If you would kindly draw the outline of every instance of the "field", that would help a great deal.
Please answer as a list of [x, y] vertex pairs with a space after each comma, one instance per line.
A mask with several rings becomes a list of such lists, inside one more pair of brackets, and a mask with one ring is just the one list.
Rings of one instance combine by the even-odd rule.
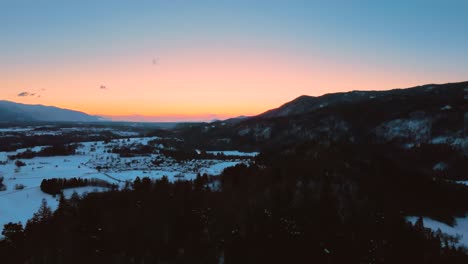
[[[38, 146], [6, 152], [0, 152], [0, 177], [3, 177], [4, 190], [0, 192], [0, 226], [10, 222], [26, 222], [40, 206], [42, 199], [46, 199], [49, 206], [54, 210], [58, 205], [58, 196], [54, 197], [41, 191], [40, 186], [43, 179], [66, 178], [98, 179], [117, 185], [119, 189], [124, 188], [127, 183], [131, 183], [138, 177], [147, 177], [155, 179], [165, 176], [171, 181], [182, 180], [194, 180], [198, 173], [213, 176], [219, 175], [226, 168], [241, 163], [246, 163], [258, 153], [245, 153], [237, 151], [213, 151], [213, 155], [221, 153], [234, 158], [177, 160], [160, 153], [167, 147], [157, 142], [158, 137], [133, 137], [139, 132], [127, 131], [115, 131], [107, 129], [81, 129], [77, 127], [65, 129], [67, 132], [72, 131], [81, 132], [85, 131], [106, 132], [112, 132], [118, 139], [73, 143], [77, 146], [74, 155], [58, 156], [36, 156], [29, 159], [11, 158], [26, 153], [38, 153], [49, 146]], [[98, 192], [107, 191], [104, 187], [87, 186], [67, 189], [63, 192], [66, 197], [70, 197], [74, 192], [81, 195], [91, 192]], [[5, 136], [21, 134], [25, 136], [38, 136], [39, 131], [29, 128], [5, 128], [0, 131]], [[57, 138], [62, 136], [63, 130], [52, 129], [54, 130], [41, 130], [40, 135], [52, 135]], [[132, 150], [149, 147], [149, 153], [132, 155]], [[114, 153], [116, 149], [125, 149], [130, 155], [125, 155]], [[17, 160], [24, 162], [24, 166], [18, 166]]]

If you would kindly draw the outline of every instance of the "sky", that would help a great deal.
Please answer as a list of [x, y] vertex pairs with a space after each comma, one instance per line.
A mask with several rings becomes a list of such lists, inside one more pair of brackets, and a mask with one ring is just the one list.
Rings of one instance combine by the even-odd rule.
[[356, 90], [382, 90], [408, 87], [425, 84], [468, 81], [468, 1], [397, 0], [391, 1], [277, 0], [219, 0], [215, 1], [147, 0], [79, 0], [0, 0], [0, 99], [30, 104], [42, 104], [77, 110], [118, 120], [147, 121], [187, 121], [219, 119], [244, 115], [255, 115], [276, 107], [301, 95], [317, 96], [328, 93]]

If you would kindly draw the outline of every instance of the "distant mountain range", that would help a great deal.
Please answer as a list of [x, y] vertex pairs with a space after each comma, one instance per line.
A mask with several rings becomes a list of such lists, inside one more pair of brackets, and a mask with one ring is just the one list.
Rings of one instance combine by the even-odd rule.
[[22, 104], [8, 101], [0, 101], [0, 122], [71, 122], [90, 122], [105, 121], [101, 117], [89, 115], [85, 113], [51, 106], [35, 105]]

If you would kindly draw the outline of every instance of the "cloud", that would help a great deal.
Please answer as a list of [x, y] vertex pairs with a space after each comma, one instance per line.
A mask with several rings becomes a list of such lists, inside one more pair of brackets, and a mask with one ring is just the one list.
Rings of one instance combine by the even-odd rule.
[[20, 93], [16, 96], [21, 97], [27, 97], [34, 96], [37, 94], [35, 93], [26, 92], [22, 92]]
[[35, 92], [29, 91], [24, 91], [17, 94], [18, 97], [34, 97], [41, 98], [43, 94], [46, 90], [47, 89], [41, 88], [43, 89], [39, 89]]

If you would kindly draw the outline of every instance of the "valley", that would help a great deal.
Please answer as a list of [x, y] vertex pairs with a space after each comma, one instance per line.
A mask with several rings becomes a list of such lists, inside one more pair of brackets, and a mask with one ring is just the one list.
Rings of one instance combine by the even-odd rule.
[[[26, 223], [38, 209], [43, 198], [54, 209], [58, 208], [59, 201], [58, 196], [53, 196], [41, 191], [40, 186], [43, 179], [69, 179], [73, 178], [86, 179], [97, 179], [115, 185], [117, 189], [123, 189], [131, 185], [137, 177], [147, 177], [151, 179], [159, 179], [165, 176], [172, 182], [179, 180], [194, 180], [198, 174], [212, 176], [219, 176], [225, 168], [234, 166], [238, 164], [248, 164], [258, 153], [247, 153], [236, 151], [219, 151], [207, 152], [212, 154], [211, 159], [204, 159], [176, 160], [161, 153], [166, 147], [159, 142], [160, 137], [133, 137], [141, 134], [136, 131], [123, 131], [110, 128], [77, 127], [68, 128], [54, 128], [50, 130], [34, 127], [3, 128], [0, 132], [4, 138], [13, 135], [31, 137], [46, 136], [63, 137], [63, 133], [89, 133], [89, 137], [98, 136], [100, 132], [111, 133], [117, 139], [108, 139], [104, 141], [89, 141], [70, 143], [77, 146], [73, 154], [65, 156], [49, 156], [45, 157], [35, 156], [31, 158], [14, 158], [23, 156], [27, 153], [37, 153], [50, 146], [38, 146], [0, 153], [0, 178], [3, 178], [3, 186], [0, 192], [0, 225], [2, 226], [10, 222], [19, 222]], [[69, 188], [63, 190], [65, 197], [70, 198], [74, 192], [81, 195], [93, 192], [102, 192], [110, 190], [109, 188], [94, 186]], [[147, 148], [146, 153], [132, 153], [138, 148]], [[125, 155], [114, 153], [116, 149], [125, 149]], [[24, 166], [18, 166], [17, 161], [23, 162]]]

